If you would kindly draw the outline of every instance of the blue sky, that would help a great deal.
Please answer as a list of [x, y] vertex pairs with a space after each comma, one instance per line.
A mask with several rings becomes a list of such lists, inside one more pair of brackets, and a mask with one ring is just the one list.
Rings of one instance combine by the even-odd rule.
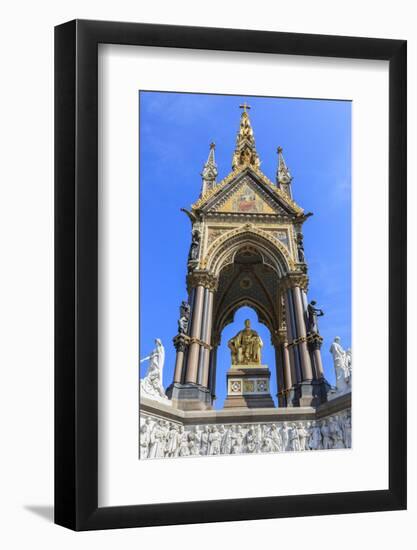
[[[326, 315], [320, 319], [320, 331], [324, 339], [322, 353], [326, 377], [334, 385], [334, 375], [329, 347], [335, 335], [341, 336], [344, 347], [351, 346], [351, 103], [346, 101], [274, 98], [155, 92], [139, 93], [140, 111], [140, 350], [141, 358], [150, 352], [155, 337], [161, 338], [166, 350], [164, 385], [168, 386], [172, 381], [175, 355], [172, 339], [177, 331], [177, 323], [180, 301], [187, 298], [185, 279], [191, 227], [189, 220], [180, 208], [187, 208], [198, 198], [201, 188], [201, 172], [208, 155], [210, 141], [215, 141], [219, 181], [231, 171], [231, 163], [241, 112], [239, 105], [245, 101], [251, 105], [250, 116], [263, 172], [274, 182], [277, 162], [276, 146], [283, 146], [285, 160], [293, 176], [293, 198], [303, 209], [315, 213], [304, 225], [304, 246], [310, 281], [308, 297], [316, 300]], [[216, 408], [222, 407], [226, 389], [225, 374], [230, 366], [230, 353], [226, 345], [228, 339], [242, 328], [244, 319], [249, 317], [264, 341], [262, 361], [270, 366], [272, 374], [272, 392], [275, 400], [276, 388], [275, 361], [268, 330], [257, 322], [256, 314], [250, 308], [243, 308], [235, 314], [235, 322], [224, 329], [218, 359]], [[141, 377], [146, 373], [146, 363], [141, 368]]]

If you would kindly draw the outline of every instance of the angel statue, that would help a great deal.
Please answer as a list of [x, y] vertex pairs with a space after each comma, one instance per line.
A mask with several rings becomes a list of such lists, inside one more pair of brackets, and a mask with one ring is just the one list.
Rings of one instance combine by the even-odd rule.
[[141, 380], [140, 385], [142, 395], [155, 399], [156, 398], [168, 399], [165, 392], [162, 382], [162, 378], [165, 355], [165, 351], [160, 338], [155, 338], [155, 347], [149, 356], [143, 358], [139, 362], [149, 361], [147, 373], [145, 377]]

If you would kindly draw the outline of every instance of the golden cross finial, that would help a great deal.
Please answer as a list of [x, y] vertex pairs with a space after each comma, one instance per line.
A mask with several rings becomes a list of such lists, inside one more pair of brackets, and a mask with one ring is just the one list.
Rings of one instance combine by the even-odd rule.
[[242, 109], [243, 109], [246, 114], [247, 110], [251, 108], [245, 101], [243, 104], [238, 107]]

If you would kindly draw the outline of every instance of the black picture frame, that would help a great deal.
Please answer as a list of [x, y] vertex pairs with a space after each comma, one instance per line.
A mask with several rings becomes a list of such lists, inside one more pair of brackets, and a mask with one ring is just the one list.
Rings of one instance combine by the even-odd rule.
[[[86, 530], [318, 515], [406, 509], [406, 41], [213, 28], [206, 28], [97, 21], [75, 20], [55, 27], [55, 523], [76, 530]], [[98, 507], [98, 287], [98, 45], [104, 43], [312, 56], [382, 60], [389, 61], [389, 488], [384, 490], [302, 495], [111, 507]]]

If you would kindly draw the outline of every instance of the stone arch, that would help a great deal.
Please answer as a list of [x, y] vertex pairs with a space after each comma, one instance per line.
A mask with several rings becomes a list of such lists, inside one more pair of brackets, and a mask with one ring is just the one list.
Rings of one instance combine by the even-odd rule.
[[295, 268], [294, 262], [285, 246], [277, 239], [264, 230], [255, 227], [252, 225], [248, 224], [243, 227], [231, 230], [216, 239], [210, 246], [202, 262], [202, 267], [216, 275], [227, 265], [232, 263], [237, 252], [246, 246], [252, 246], [262, 255], [264, 263], [273, 268], [279, 277], [282, 277]]
[[241, 298], [224, 308], [224, 309], [213, 327], [214, 333], [220, 335], [226, 326], [234, 322], [234, 318], [237, 311], [243, 307], [248, 307], [254, 310], [258, 317], [258, 321], [266, 326], [271, 333], [272, 334], [274, 330], [274, 320], [272, 315], [264, 305], [253, 299]]

